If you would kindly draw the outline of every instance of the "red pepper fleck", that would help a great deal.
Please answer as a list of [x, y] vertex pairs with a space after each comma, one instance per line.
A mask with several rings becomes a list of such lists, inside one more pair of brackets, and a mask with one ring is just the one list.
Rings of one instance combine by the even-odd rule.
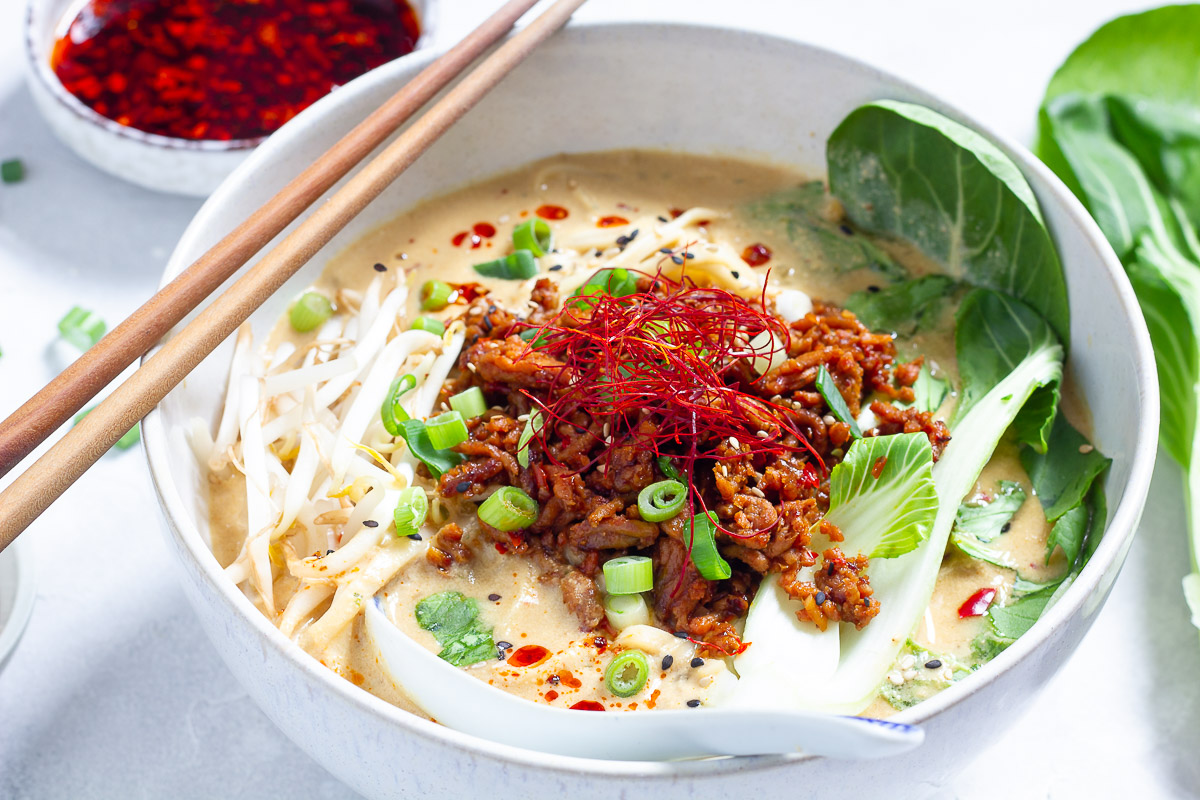
[[629, 220], [624, 217], [613, 215], [599, 218], [596, 223], [596, 226], [600, 228], [615, 227], [629, 224]]
[[500, 542], [496, 542], [494, 546], [497, 552], [503, 555], [508, 552], [508, 548], [505, 544]]
[[994, 588], [985, 587], [979, 589], [973, 594], [959, 607], [958, 612], [960, 618], [976, 617], [985, 615], [997, 592]]
[[458, 247], [462, 245], [468, 235], [470, 235], [468, 231], [463, 231], [454, 235], [451, 240], [453, 246]]
[[770, 261], [772, 254], [771, 250], [761, 243], [756, 243], [746, 247], [741, 255], [742, 260], [752, 267], [758, 267], [763, 265]]
[[475, 223], [473, 227], [473, 232], [478, 236], [485, 238], [490, 238], [496, 235], [496, 228], [489, 223], [485, 222]]
[[605, 711], [603, 705], [598, 702], [589, 700], [582, 700], [569, 707], [571, 710], [592, 711]]
[[684, 213], [684, 209], [678, 208], [669, 208], [669, 214], [672, 219], [678, 218], [680, 216]]
[[536, 210], [536, 215], [544, 219], [551, 220], [559, 220], [567, 218], [569, 214], [568, 209], [555, 205], [541, 205]]
[[67, 90], [100, 115], [146, 132], [185, 139], [233, 140], [265, 137], [330, 91], [373, 68], [412, 51], [420, 32], [416, 15], [406, 0], [332, 0], [320, 3], [303, 0], [88, 0], [54, 45], [49, 64]]
[[550, 690], [545, 693], [544, 697], [547, 702], [551, 702], [559, 697], [559, 693], [554, 690]]
[[546, 660], [550, 655], [550, 651], [546, 648], [539, 645], [526, 645], [519, 648], [507, 659], [507, 663], [511, 666], [518, 667], [529, 667], [540, 663]]

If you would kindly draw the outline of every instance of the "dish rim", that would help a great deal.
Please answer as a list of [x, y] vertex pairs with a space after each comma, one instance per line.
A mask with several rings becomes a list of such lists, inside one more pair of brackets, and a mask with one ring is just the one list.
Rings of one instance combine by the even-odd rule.
[[[1157, 377], [1148, 333], [1135, 296], [1115, 253], [1080, 202], [1045, 165], [1023, 146], [947, 102], [904, 79], [843, 53], [806, 41], [743, 28], [693, 23], [626, 21], [573, 21], [560, 35], [620, 35], [627, 29], [695, 36], [742, 37], [748, 47], [801, 48], [852, 71], [885, 82], [987, 137], [1018, 164], [1023, 174], [1038, 176], [1048, 193], [1079, 226], [1092, 257], [1103, 265], [1101, 276], [1108, 281], [1136, 335], [1131, 343], [1142, 415], [1130, 462], [1130, 472], [1121, 501], [1112, 509], [1105, 536], [1081, 574], [1052, 608], [1025, 635], [973, 674], [891, 719], [917, 725], [941, 714], [1002, 677], [1083, 608], [1104, 575], [1122, 555], [1135, 534], [1150, 483], [1157, 447], [1159, 413]], [[559, 756], [480, 738], [441, 726], [390, 704], [329, 670], [278, 631], [222, 573], [173, 483], [162, 413], [157, 406], [143, 422], [143, 436], [151, 477], [176, 544], [209, 586], [215, 589], [232, 613], [246, 616], [257, 633], [313, 680], [361, 711], [471, 756], [484, 756], [528, 768], [576, 776], [651, 779], [676, 779], [773, 770], [816, 757], [793, 755], [723, 758], [678, 762], [639, 762]], [[413, 58], [383, 65], [314, 104], [274, 134], [215, 191], [185, 230], [163, 274], [164, 285], [184, 268], [175, 254], [197, 250], [200, 234], [233, 190], [259, 163], [304, 138], [312, 122], [337, 114], [353, 93], [397, 80], [397, 73], [417, 72], [444, 51], [440, 49], [412, 53]]]

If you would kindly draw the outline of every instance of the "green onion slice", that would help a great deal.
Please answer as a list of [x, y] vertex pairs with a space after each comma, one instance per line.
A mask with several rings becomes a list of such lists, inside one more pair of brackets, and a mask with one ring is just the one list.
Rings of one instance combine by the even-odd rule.
[[819, 369], [815, 384], [818, 391], [825, 400], [832, 414], [841, 421], [849, 425], [853, 437], [862, 439], [862, 433], [855, 419], [851, 414], [845, 400], [825, 365], [821, 365]]
[[289, 321], [294, 330], [298, 332], [308, 332], [315, 329], [329, 319], [333, 312], [333, 305], [327, 296], [315, 291], [307, 291], [298, 298], [289, 311]]
[[432, 444], [425, 423], [419, 420], [406, 419], [400, 423], [400, 435], [405, 441], [412, 456], [424, 464], [432, 476], [436, 478], [461, 463], [465, 459], [462, 455], [450, 450], [438, 450]]
[[626, 650], [615, 657], [605, 671], [605, 682], [609, 692], [618, 697], [629, 697], [639, 692], [645, 687], [649, 674], [649, 664], [646, 655], [638, 650]]
[[58, 323], [58, 328], [63, 339], [74, 345], [79, 349], [85, 351], [99, 341], [106, 331], [106, 323], [98, 314], [78, 306], [74, 306]]
[[519, 488], [508, 486], [503, 486], [485, 500], [478, 509], [478, 517], [485, 523], [502, 531], [512, 531], [527, 528], [536, 521], [539, 511], [539, 506], [535, 500]]
[[590, 277], [587, 282], [574, 292], [572, 296], [588, 296], [600, 294], [607, 294], [613, 297], [625, 297], [637, 293], [636, 277], [623, 268], [606, 268], [600, 270]]
[[436, 311], [444, 309], [449, 303], [455, 290], [448, 283], [438, 280], [428, 280], [422, 286], [420, 291], [421, 309], [427, 311]]
[[603, 567], [606, 591], [613, 595], [636, 594], [653, 589], [653, 562], [648, 556], [623, 556], [606, 561]]
[[678, 515], [683, 508], [687, 494], [687, 488], [682, 482], [675, 480], [663, 480], [647, 486], [640, 491], [638, 498], [638, 507], [641, 517], [648, 522], [662, 522], [673, 518]]
[[399, 502], [393, 514], [396, 534], [399, 537], [406, 537], [417, 533], [425, 521], [427, 516], [429, 507], [428, 498], [425, 491], [417, 486], [401, 490]]
[[607, 620], [617, 631], [622, 631], [633, 625], [642, 624], [650, 624], [650, 612], [644, 596], [640, 594], [616, 595], [608, 594], [605, 598], [603, 603]]
[[520, 249], [509, 255], [495, 260], [474, 265], [475, 271], [481, 275], [507, 280], [523, 280], [536, 276], [539, 271], [534, 253], [527, 249]]
[[463, 414], [456, 410], [452, 410], [426, 420], [426, 426], [431, 443], [437, 450], [446, 450], [466, 441], [469, 437]]
[[406, 374], [395, 379], [391, 385], [381, 407], [381, 416], [383, 424], [388, 433], [393, 436], [402, 435], [401, 423], [409, 419], [409, 415], [400, 405], [400, 400], [402, 396], [416, 387], [417, 383], [414, 375]]
[[420, 330], [428, 332], [441, 337], [445, 332], [445, 326], [443, 322], [434, 318], [425, 316], [415, 318], [411, 325], [411, 330]]
[[692, 517], [687, 529], [690, 538], [689, 547], [692, 560], [700, 574], [707, 580], [717, 580], [728, 579], [731, 575], [731, 567], [718, 551], [715, 542], [715, 534], [717, 527], [717, 520], [713, 511], [707, 511], [704, 515]]
[[449, 398], [450, 407], [461, 414], [463, 418], [469, 419], [481, 416], [487, 411], [488, 405], [480, 388], [472, 387]]
[[670, 457], [666, 456], [660, 456], [656, 459], [661, 473], [669, 479], [678, 481], [682, 478], [681, 474]]
[[[117, 441], [113, 444], [117, 449], [124, 450], [131, 448], [140, 441], [140, 423], [136, 424]], [[72, 422], [72, 425], [76, 425], [96, 407], [94, 406], [77, 413]]]
[[513, 239], [514, 247], [519, 251], [523, 249], [528, 250], [535, 256], [540, 257], [553, 249], [553, 237], [551, 229], [547, 222], [539, 218], [533, 218], [516, 227], [513, 232]]
[[525, 426], [519, 438], [517, 456], [518, 463], [523, 468], [528, 468], [530, 459], [529, 445], [534, 435], [540, 432], [544, 426], [544, 416], [541, 409], [535, 409], [530, 414]]

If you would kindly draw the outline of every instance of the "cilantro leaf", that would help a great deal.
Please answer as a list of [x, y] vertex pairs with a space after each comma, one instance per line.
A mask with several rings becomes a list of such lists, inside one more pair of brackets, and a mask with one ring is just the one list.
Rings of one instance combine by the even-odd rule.
[[414, 613], [419, 626], [432, 634], [443, 648], [438, 655], [452, 665], [461, 667], [487, 660], [495, 653], [495, 646], [491, 629], [485, 627], [479, 619], [479, 611], [476, 601], [456, 591], [446, 591], [426, 597], [416, 605]]

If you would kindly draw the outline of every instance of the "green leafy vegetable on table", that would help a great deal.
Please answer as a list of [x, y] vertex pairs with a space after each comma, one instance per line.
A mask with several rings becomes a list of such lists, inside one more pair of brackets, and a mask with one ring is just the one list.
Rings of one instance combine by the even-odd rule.
[[[1197, 441], [1197, 401], [1200, 385], [1200, 163], [1200, 5], [1169, 6], [1119, 18], [1104, 25], [1070, 55], [1051, 80], [1039, 113], [1038, 153], [1085, 204], [1125, 267], [1146, 319], [1158, 366], [1161, 409], [1161, 445], [1184, 469], [1193, 570], [1183, 581], [1194, 624], [1200, 627], [1200, 570], [1196, 570], [1200, 541], [1200, 451]], [[1085, 525], [1082, 512], [1067, 510], [1057, 517], [1053, 537], [1068, 553], [1088, 549], [1079, 543], [1079, 530]], [[1103, 495], [1089, 495], [1089, 521], [1103, 509]]]

